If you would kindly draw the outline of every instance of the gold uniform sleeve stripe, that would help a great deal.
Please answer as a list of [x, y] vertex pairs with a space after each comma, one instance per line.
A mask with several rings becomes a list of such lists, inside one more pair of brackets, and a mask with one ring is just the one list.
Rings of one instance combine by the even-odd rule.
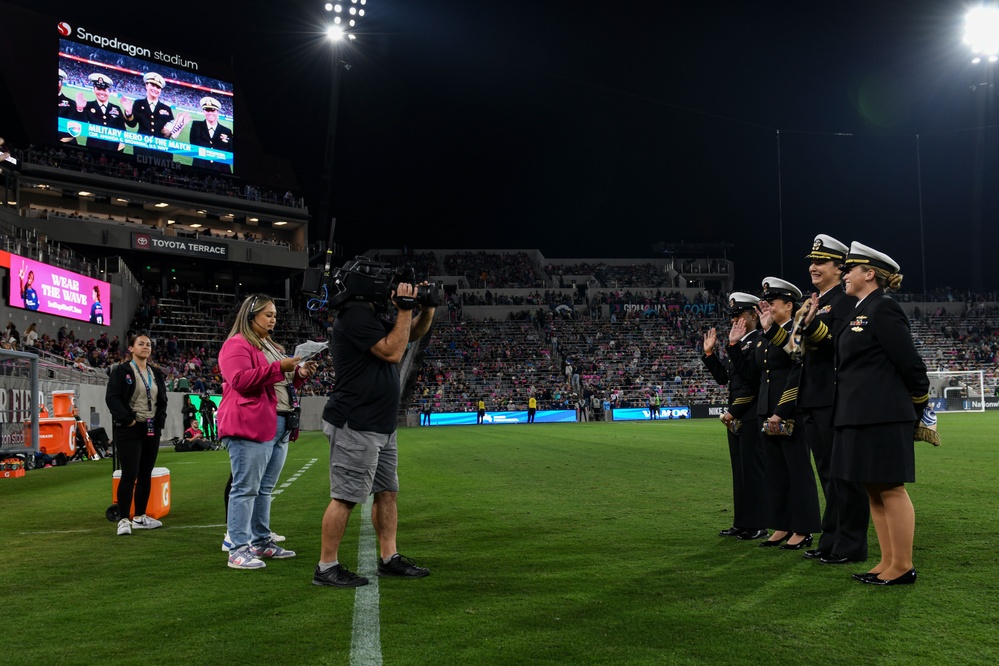
[[924, 402], [929, 400], [929, 395], [928, 393], [926, 394], [918, 397], [916, 396], [912, 396], [912, 399], [913, 403], [919, 403]]
[[798, 389], [797, 388], [793, 389], [790, 389], [784, 392], [778, 404], [783, 404], [795, 401], [797, 399]]
[[809, 341], [816, 343], [820, 342], [825, 339], [829, 334], [829, 328], [825, 323], [820, 321], [815, 331], [808, 336]]
[[733, 404], [746, 404], [753, 401], [754, 397], [752, 396], [743, 397], [733, 399]]
[[783, 346], [786, 342], [788, 338], [788, 332], [782, 328], [773, 336], [771, 343], [777, 346]]

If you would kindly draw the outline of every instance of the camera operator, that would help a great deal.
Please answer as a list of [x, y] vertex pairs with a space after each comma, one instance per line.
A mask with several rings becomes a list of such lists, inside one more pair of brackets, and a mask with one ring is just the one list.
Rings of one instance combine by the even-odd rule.
[[[331, 500], [323, 517], [321, 557], [314, 574], [313, 584], [355, 588], [367, 584], [368, 579], [350, 571], [338, 561], [338, 549], [353, 508], [374, 493], [371, 518], [378, 538], [380, 554], [377, 571], [379, 576], [419, 578], [429, 575], [429, 570], [415, 565], [411, 559], [399, 555], [396, 547], [398, 478], [397, 471], [396, 423], [400, 400], [400, 385], [398, 367], [408, 344], [426, 334], [433, 320], [436, 301], [420, 299], [420, 292], [428, 290], [426, 281], [418, 286], [402, 281], [390, 290], [388, 300], [396, 305], [397, 312], [394, 324], [385, 323], [377, 316], [375, 303], [352, 301], [342, 307], [332, 327], [331, 354], [337, 380], [323, 413], [324, 431], [330, 440], [330, 468]], [[423, 309], [414, 316], [417, 304], [422, 303]]]

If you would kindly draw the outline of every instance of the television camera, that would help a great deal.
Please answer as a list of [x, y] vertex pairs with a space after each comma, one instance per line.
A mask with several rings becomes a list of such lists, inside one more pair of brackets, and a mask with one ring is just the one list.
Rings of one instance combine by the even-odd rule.
[[415, 295], [404, 297], [396, 296], [393, 301], [399, 309], [409, 310], [418, 305], [422, 307], [436, 307], [443, 303], [441, 288], [435, 284], [424, 285], [416, 284], [415, 269], [409, 266], [395, 268], [384, 262], [378, 262], [362, 256], [357, 256], [340, 267], [326, 272], [314, 268], [307, 270], [303, 282], [303, 291], [316, 296], [307, 303], [310, 310], [320, 310], [324, 307], [335, 311], [350, 302], [366, 302], [386, 306], [400, 283], [414, 284]]

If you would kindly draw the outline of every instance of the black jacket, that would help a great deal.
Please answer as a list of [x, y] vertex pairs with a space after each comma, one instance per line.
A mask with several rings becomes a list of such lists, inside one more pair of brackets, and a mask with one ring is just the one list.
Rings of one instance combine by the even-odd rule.
[[[133, 365], [129, 362], [124, 362], [114, 366], [111, 371], [106, 391], [106, 403], [111, 413], [114, 425], [122, 428], [137, 418], [131, 407], [131, 400], [138, 382]], [[155, 426], [157, 434], [161, 433], [167, 417], [167, 391], [164, 372], [159, 368], [150, 364], [146, 367], [151, 369], [158, 389], [155, 407]]]
[[768, 330], [762, 332], [755, 349], [756, 362], [761, 371], [761, 378], [757, 408], [758, 415], [764, 418], [776, 415], [783, 419], [789, 419], [797, 408], [798, 391], [801, 372], [801, 363], [793, 360], [784, 348], [788, 341], [793, 327], [793, 318], [781, 325], [773, 324]]
[[760, 372], [755, 362], [754, 349], [760, 333], [755, 330], [747, 334], [743, 340], [734, 345], [727, 345], [726, 350], [727, 357], [724, 363], [714, 354], [701, 356], [703, 362], [715, 380], [722, 385], [729, 384], [729, 402], [728, 411], [734, 418], [741, 419], [746, 413], [755, 414], [757, 397], [760, 381]]
[[837, 338], [836, 344], [837, 356], [834, 426], [848, 426], [915, 421], [927, 403], [929, 386], [926, 367], [912, 340], [909, 323], [901, 307], [880, 289], [868, 295], [852, 312], [850, 320]]
[[808, 409], [832, 406], [834, 397], [834, 371], [835, 339], [849, 320], [856, 303], [856, 298], [846, 295], [842, 285], [838, 285], [821, 296], [819, 300], [819, 310], [810, 324], [802, 329], [802, 345], [804, 349], [802, 360], [802, 372], [799, 389], [798, 403], [801, 408]]

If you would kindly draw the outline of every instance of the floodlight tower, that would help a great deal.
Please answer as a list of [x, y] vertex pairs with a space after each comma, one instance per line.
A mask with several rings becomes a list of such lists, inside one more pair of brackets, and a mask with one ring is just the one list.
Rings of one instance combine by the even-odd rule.
[[977, 98], [977, 126], [975, 152], [975, 168], [971, 235], [973, 287], [977, 292], [983, 290], [983, 269], [982, 230], [985, 150], [985, 127], [987, 123], [987, 114], [994, 88], [995, 67], [999, 60], [999, 6], [992, 4], [983, 4], [968, 11], [965, 17], [965, 30], [963, 41], [969, 48], [972, 54], [971, 63], [976, 66], [976, 77], [971, 89]]
[[[356, 30], [366, 14], [367, 0], [336, 0], [325, 3], [324, 8], [331, 18], [326, 25], [325, 33], [331, 44], [331, 75], [329, 109], [321, 189], [322, 197], [319, 207], [319, 219], [321, 223], [332, 222], [332, 176], [339, 96], [341, 70], [347, 71], [352, 67], [346, 58], [349, 48], [356, 38]], [[332, 245], [327, 251], [332, 251]]]

